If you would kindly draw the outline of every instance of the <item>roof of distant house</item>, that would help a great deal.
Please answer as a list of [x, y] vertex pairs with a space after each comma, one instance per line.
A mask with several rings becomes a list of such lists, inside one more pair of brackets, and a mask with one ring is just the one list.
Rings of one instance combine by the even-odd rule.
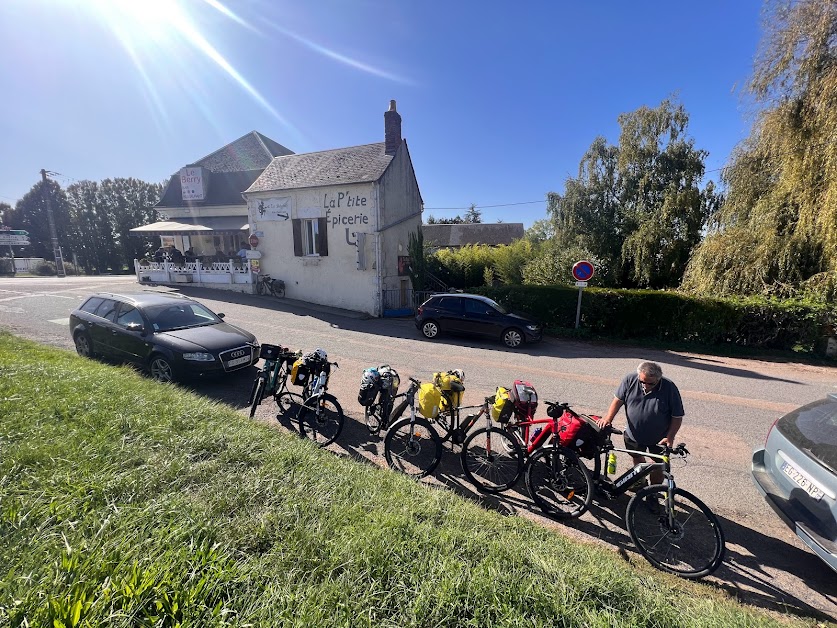
[[481, 244], [490, 245], [500, 245], [509, 244], [525, 235], [523, 223], [466, 223], [464, 224], [438, 224], [422, 225], [422, 230], [425, 242], [433, 246], [442, 248]]
[[161, 198], [155, 207], [162, 208], [174, 208], [237, 205], [245, 205], [246, 202], [240, 194], [256, 180], [263, 170], [277, 156], [294, 154], [290, 150], [271, 139], [256, 131], [252, 131], [190, 165], [203, 167], [210, 171], [206, 178], [206, 198], [201, 201], [183, 201], [182, 196], [181, 181], [179, 171], [171, 176]]
[[301, 154], [295, 154], [276, 157], [253, 184], [244, 193], [248, 193], [355, 183], [374, 182], [381, 178], [394, 157], [385, 153], [386, 142]]
[[274, 157], [294, 154], [291, 150], [256, 131], [252, 131], [190, 165], [203, 166], [214, 173], [223, 172], [239, 172], [252, 170], [263, 169], [268, 166]]

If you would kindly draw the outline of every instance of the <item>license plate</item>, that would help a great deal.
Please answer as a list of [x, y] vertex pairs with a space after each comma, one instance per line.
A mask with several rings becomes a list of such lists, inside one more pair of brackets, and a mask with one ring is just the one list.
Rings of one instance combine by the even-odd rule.
[[822, 498], [824, 493], [805, 476], [787, 462], [783, 462], [781, 468], [782, 472], [789, 477], [800, 487], [808, 493], [813, 499], [818, 500]]
[[234, 359], [227, 362], [226, 365], [228, 367], [232, 367], [247, 363], [251, 360], [250, 356], [245, 356], [243, 357]]

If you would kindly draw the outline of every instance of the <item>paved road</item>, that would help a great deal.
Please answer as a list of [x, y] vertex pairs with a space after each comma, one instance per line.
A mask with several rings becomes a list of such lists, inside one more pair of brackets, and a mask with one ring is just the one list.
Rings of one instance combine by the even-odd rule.
[[[380, 465], [381, 444], [366, 433], [356, 396], [362, 368], [389, 362], [403, 377], [428, 378], [433, 371], [460, 368], [466, 370], [466, 401], [474, 402], [516, 379], [531, 380], [542, 398], [567, 401], [583, 412], [603, 413], [620, 379], [643, 359], [657, 360], [682, 391], [687, 415], [678, 439], [687, 442], [692, 453], [687, 466], [675, 469], [678, 484], [700, 496], [720, 517], [728, 542], [727, 562], [709, 582], [749, 603], [772, 609], [790, 608], [813, 617], [837, 619], [837, 576], [802, 546], [770, 510], [753, 487], [749, 472], [752, 451], [761, 446], [772, 423], [784, 412], [835, 391], [837, 368], [764, 360], [745, 360], [551, 339], [515, 352], [496, 344], [449, 337], [432, 342], [421, 340], [410, 320], [378, 320], [353, 317], [327, 308], [312, 309], [287, 301], [188, 287], [181, 289], [257, 335], [260, 341], [309, 349], [323, 347], [341, 364], [330, 385], [352, 419], [332, 451]], [[0, 279], [0, 327], [54, 346], [72, 349], [66, 323], [69, 313], [90, 292], [100, 290], [138, 291], [131, 277]], [[578, 521], [562, 525], [540, 517], [524, 494], [512, 492], [499, 498], [484, 498], [472, 491], [461, 473], [456, 456], [448, 452], [431, 483], [442, 484], [489, 507], [531, 518], [560, 532], [586, 539], [599, 539], [622, 554], [637, 557], [621, 523], [627, 498], [596, 505]], [[254, 372], [250, 370], [226, 381], [198, 382], [190, 386], [197, 392], [244, 408]], [[268, 403], [259, 408], [259, 419], [277, 425]], [[619, 459], [620, 469], [627, 468], [628, 459]]]

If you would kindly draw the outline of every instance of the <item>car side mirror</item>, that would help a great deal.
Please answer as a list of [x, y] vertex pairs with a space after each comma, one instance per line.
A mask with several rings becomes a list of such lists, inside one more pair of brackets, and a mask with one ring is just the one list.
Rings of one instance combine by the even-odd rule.
[[144, 332], [144, 326], [140, 323], [133, 322], [126, 325], [126, 329], [129, 331], [136, 332]]
[[223, 319], [225, 318], [225, 314], [223, 313], [219, 313], [217, 314], [218, 318]]

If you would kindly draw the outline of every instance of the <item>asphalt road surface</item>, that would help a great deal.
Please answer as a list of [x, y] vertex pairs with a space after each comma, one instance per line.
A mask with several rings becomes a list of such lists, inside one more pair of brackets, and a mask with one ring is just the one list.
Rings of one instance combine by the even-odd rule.
[[[382, 464], [382, 442], [367, 433], [356, 397], [363, 368], [388, 363], [398, 370], [404, 383], [408, 375], [424, 381], [437, 371], [459, 368], [466, 372], [465, 403], [477, 403], [500, 385], [508, 386], [516, 379], [532, 381], [542, 399], [566, 401], [582, 412], [603, 414], [621, 378], [643, 360], [655, 360], [682, 391], [687, 415], [677, 440], [686, 442], [692, 454], [685, 466], [673, 466], [678, 485], [698, 495], [719, 516], [727, 539], [727, 555], [724, 565], [706, 581], [740, 600], [761, 607], [821, 619], [837, 620], [837, 576], [804, 547], [768, 507], [752, 484], [750, 469], [752, 451], [761, 447], [772, 423], [784, 413], [836, 390], [837, 368], [782, 361], [730, 358], [553, 339], [511, 351], [500, 344], [446, 336], [432, 342], [422, 339], [410, 319], [367, 319], [329, 308], [312, 307], [292, 301], [183, 286], [180, 291], [227, 315], [225, 319], [254, 333], [260, 341], [309, 350], [321, 346], [341, 367], [331, 376], [330, 387], [351, 419], [331, 451], [373, 464]], [[130, 276], [91, 278], [0, 278], [0, 327], [42, 343], [73, 350], [67, 324], [69, 313], [94, 291], [134, 292], [143, 289]], [[490, 508], [536, 520], [559, 533], [600, 542], [629, 558], [642, 561], [624, 530], [622, 520], [628, 497], [596, 504], [579, 520], [564, 524], [544, 518], [531, 503], [522, 484], [498, 498], [476, 494], [462, 474], [457, 455], [448, 450], [429, 484], [443, 485]], [[256, 369], [248, 369], [227, 379], [188, 383], [189, 388], [244, 410]], [[257, 417], [281, 430], [270, 401], [260, 407]], [[619, 458], [620, 471], [629, 467], [628, 458]], [[624, 425], [624, 414], [618, 415], [616, 425]]]

